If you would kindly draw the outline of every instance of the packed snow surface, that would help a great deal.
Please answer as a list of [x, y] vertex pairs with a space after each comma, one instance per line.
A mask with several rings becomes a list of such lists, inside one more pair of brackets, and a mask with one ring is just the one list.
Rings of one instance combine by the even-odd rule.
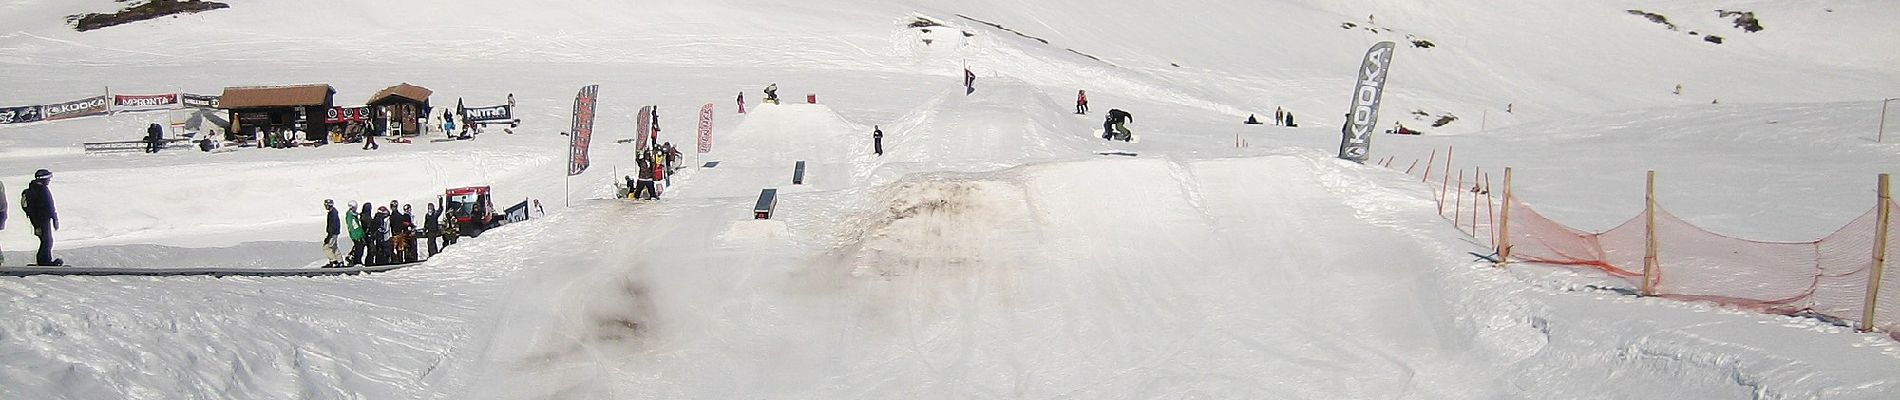
[[[12, 0], [0, 6], [0, 106], [47, 104], [102, 94], [217, 93], [225, 86], [330, 83], [345, 107], [400, 81], [434, 89], [436, 106], [501, 104], [512, 93], [522, 127], [468, 141], [389, 143], [372, 152], [350, 144], [282, 150], [84, 154], [80, 142], [134, 139], [177, 114], [152, 110], [0, 127], [0, 181], [14, 200], [37, 168], [51, 169], [62, 222], [57, 253], [76, 266], [302, 268], [321, 263], [322, 201], [429, 203], [446, 188], [490, 184], [501, 206], [536, 198], [547, 213], [467, 240], [422, 264], [376, 275], [313, 277], [0, 277], [0, 398], [498, 398], [911, 398], [1900, 399], [1900, 343], [1827, 323], [1598, 290], [1602, 276], [1530, 264], [1497, 269], [1466, 254], [1490, 250], [1439, 217], [1434, 190], [1403, 166], [1456, 149], [1455, 168], [1516, 169], [1517, 194], [1554, 219], [1585, 229], [1606, 229], [1642, 209], [1644, 170], [1665, 177], [1659, 198], [1685, 219], [1720, 233], [1758, 240], [1812, 241], [1869, 210], [1875, 173], [1894, 172], [1900, 144], [1879, 140], [1880, 98], [1900, 96], [1899, 5], [1886, 2], [1574, 1], [903, 1], [244, 1], [232, 8], [78, 33], [63, 24], [68, 14], [115, 11], [119, 2]], [[1377, 135], [1372, 153], [1400, 171], [1333, 158], [1359, 57], [1371, 43], [1399, 41], [1381, 120], [1427, 131], [1423, 136]], [[664, 140], [689, 154], [659, 201], [612, 200], [613, 185], [632, 173], [634, 116], [646, 104], [658, 108]], [[565, 177], [573, 95], [583, 85], [602, 85], [588, 171]], [[16, 208], [0, 236], [6, 267], [29, 262], [34, 239]], [[1106, 142], [1095, 136], [1108, 109], [1131, 111], [1140, 143]], [[711, 152], [694, 152], [701, 105], [714, 105]], [[1716, 10], [1753, 10], [1767, 29], [1744, 33]], [[1298, 127], [1241, 125], [1249, 113], [1270, 120], [1277, 106], [1295, 112]], [[752, 219], [757, 194], [779, 189], [773, 219]], [[1678, 31], [1631, 14], [1629, 8], [1667, 15]], [[1075, 91], [1088, 90], [1091, 113], [1074, 115]], [[873, 127], [883, 130], [885, 156], [871, 154]], [[977, 74], [975, 94], [960, 87], [964, 67]], [[758, 103], [773, 82], [784, 104]], [[806, 162], [804, 184], [792, 184], [793, 164]]]

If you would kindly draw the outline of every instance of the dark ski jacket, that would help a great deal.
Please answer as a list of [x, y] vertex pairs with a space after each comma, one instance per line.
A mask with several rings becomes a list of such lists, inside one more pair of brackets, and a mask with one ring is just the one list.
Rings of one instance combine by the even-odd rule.
[[392, 212], [390, 218], [390, 225], [393, 233], [405, 233], [412, 229], [413, 225], [411, 223], [412, 218], [410, 214], [398, 212]]
[[383, 212], [377, 212], [372, 218], [372, 222], [369, 227], [369, 231], [373, 233], [370, 237], [380, 240], [386, 239], [390, 233], [389, 228], [390, 214]]
[[31, 223], [37, 229], [46, 229], [58, 226], [58, 219], [54, 202], [50, 190], [43, 181], [36, 180], [29, 184], [28, 188], [21, 193], [21, 207]]
[[0, 182], [0, 230], [4, 229], [8, 214], [8, 201], [6, 200], [7, 196], [5, 194], [5, 186], [3, 182]]
[[1108, 113], [1106, 122], [1110, 124], [1121, 123], [1125, 122], [1129, 123], [1133, 123], [1132, 115], [1124, 111], [1117, 109], [1111, 109]]
[[326, 228], [326, 232], [328, 236], [338, 236], [341, 231], [340, 220], [337, 210], [333, 207], [327, 207]]
[[650, 181], [655, 180], [654, 167], [655, 167], [651, 157], [645, 156], [641, 156], [638, 161], [639, 170], [638, 179], [642, 181]]
[[425, 214], [424, 231], [424, 236], [437, 236], [440, 231], [440, 225], [441, 213], [438, 211]]
[[163, 135], [163, 128], [158, 124], [149, 124], [147, 132], [146, 139], [149, 141], [157, 141], [162, 139]]

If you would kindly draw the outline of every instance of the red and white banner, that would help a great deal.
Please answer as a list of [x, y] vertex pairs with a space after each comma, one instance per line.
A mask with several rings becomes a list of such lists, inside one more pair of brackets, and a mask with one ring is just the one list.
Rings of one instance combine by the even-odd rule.
[[702, 154], [710, 152], [712, 146], [713, 124], [713, 113], [714, 105], [710, 103], [703, 105], [699, 117], [697, 152]]
[[639, 111], [636, 117], [637, 121], [636, 144], [636, 152], [645, 152], [648, 148], [648, 137], [652, 134], [653, 106], [644, 106]]
[[353, 122], [369, 121], [371, 109], [369, 106], [361, 106], [357, 107], [331, 107], [327, 112], [325, 124], [339, 124]]
[[599, 85], [590, 85], [582, 88], [577, 95], [574, 105], [572, 125], [570, 135], [570, 156], [567, 172], [568, 176], [578, 175], [584, 172], [590, 164], [588, 153], [595, 114]]
[[155, 110], [177, 108], [179, 104], [179, 93], [171, 94], [147, 95], [113, 95], [112, 108], [113, 112]]

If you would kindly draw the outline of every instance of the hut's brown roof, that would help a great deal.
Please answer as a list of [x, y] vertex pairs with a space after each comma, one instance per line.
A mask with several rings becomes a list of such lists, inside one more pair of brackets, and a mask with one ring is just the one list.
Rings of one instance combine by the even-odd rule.
[[432, 91], [426, 88], [409, 84], [405, 82], [382, 90], [373, 95], [365, 105], [383, 105], [396, 102], [405, 101], [427, 103]]
[[226, 87], [220, 99], [218, 107], [227, 109], [308, 106], [316, 106], [327, 105], [335, 91], [332, 87], [326, 84], [259, 87]]

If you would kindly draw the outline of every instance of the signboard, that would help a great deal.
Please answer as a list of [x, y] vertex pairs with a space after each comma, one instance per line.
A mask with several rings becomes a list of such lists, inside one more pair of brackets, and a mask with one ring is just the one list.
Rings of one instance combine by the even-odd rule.
[[146, 95], [114, 95], [112, 105], [113, 111], [133, 111], [154, 110], [176, 108], [179, 104], [179, 94]]
[[371, 106], [360, 106], [358, 107], [332, 107], [327, 110], [325, 121], [326, 124], [341, 124], [351, 122], [370, 121], [371, 110]]
[[713, 104], [709, 103], [703, 106], [699, 116], [698, 135], [697, 152], [702, 154], [710, 152], [712, 144], [713, 126]]
[[1368, 50], [1362, 61], [1353, 95], [1352, 105], [1347, 114], [1347, 120], [1342, 127], [1342, 140], [1338, 157], [1363, 164], [1368, 157], [1370, 145], [1369, 140], [1377, 122], [1377, 113], [1386, 81], [1394, 46], [1393, 42], [1385, 41], [1376, 44]]
[[596, 103], [599, 85], [590, 85], [580, 89], [574, 104], [573, 117], [570, 135], [570, 156], [567, 173], [570, 176], [582, 174], [590, 164], [588, 153], [595, 114]]
[[20, 107], [12, 107], [0, 108], [0, 124], [10, 124], [36, 122], [41, 120], [40, 106], [24, 106]]
[[41, 118], [48, 121], [104, 114], [108, 111], [110, 103], [107, 96], [102, 95], [89, 98], [51, 105], [41, 106]]
[[506, 122], [512, 120], [512, 107], [505, 105], [496, 105], [498, 106], [467, 108], [463, 108], [465, 123], [472, 123], [498, 121]]
[[180, 103], [186, 107], [203, 108], [218, 108], [220, 96], [205, 95], [189, 94], [180, 94]]

